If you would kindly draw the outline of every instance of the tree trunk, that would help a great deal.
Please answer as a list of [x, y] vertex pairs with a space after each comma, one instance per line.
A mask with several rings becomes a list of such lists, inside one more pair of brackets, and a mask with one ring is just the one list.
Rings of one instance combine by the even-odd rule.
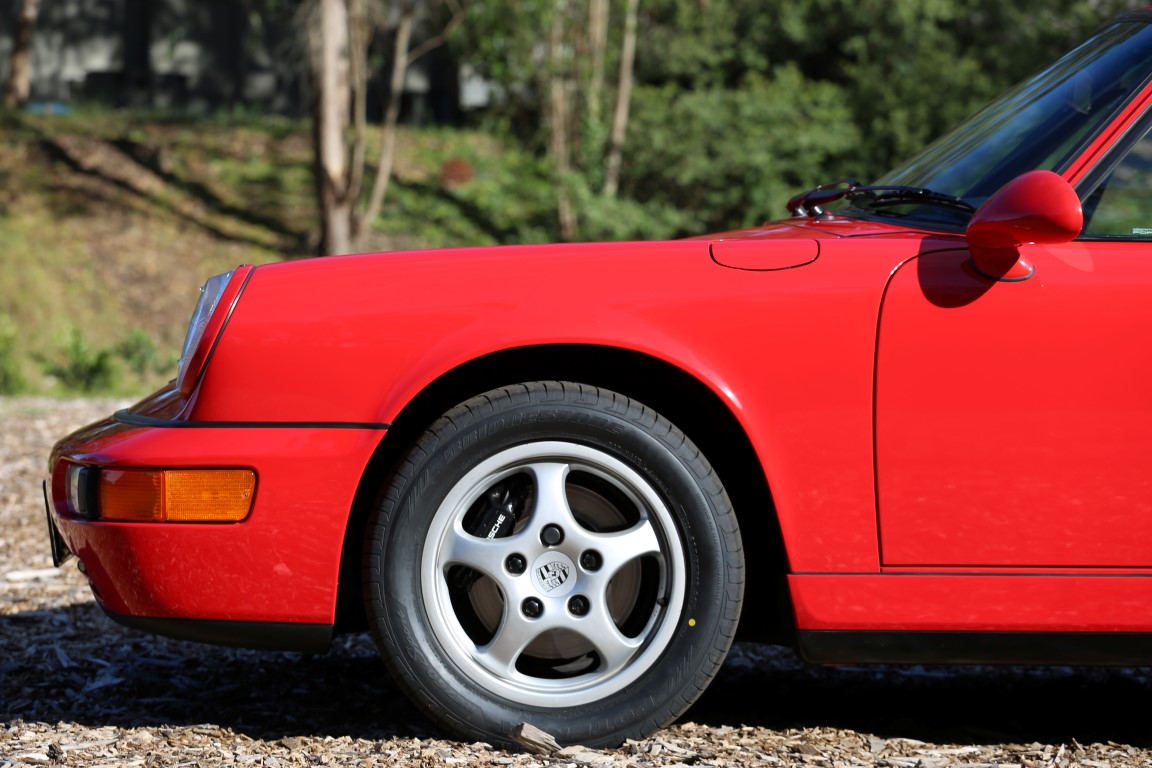
[[549, 112], [550, 134], [549, 149], [557, 175], [558, 201], [558, 221], [562, 240], [574, 241], [578, 234], [578, 224], [568, 185], [568, 177], [571, 166], [569, 111], [569, 89], [565, 50], [565, 18], [567, 11], [567, 0], [558, 0], [552, 24], [549, 45], [550, 81], [549, 86]]
[[349, 164], [347, 138], [350, 116], [349, 14], [345, 0], [320, 0], [320, 40], [316, 79], [317, 92], [314, 119], [314, 139], [316, 147], [318, 200], [321, 214], [321, 234], [320, 253], [326, 255], [351, 252], [352, 201], [349, 194]]
[[358, 248], [362, 245], [368, 231], [379, 212], [390, 182], [394, 163], [398, 122], [404, 80], [411, 61], [408, 51], [415, 14], [415, 3], [411, 0], [404, 0], [400, 6], [400, 15], [394, 36], [394, 50], [388, 97], [383, 119], [380, 156], [369, 201], [362, 215], [357, 217], [353, 231], [353, 238]]
[[605, 62], [607, 45], [609, 0], [590, 0], [589, 5], [588, 39], [591, 58], [591, 75], [587, 100], [589, 111], [589, 122], [598, 125], [601, 118], [605, 73]]
[[630, 111], [630, 99], [633, 80], [639, 0], [628, 0], [622, 46], [619, 80], [616, 104], [605, 175], [604, 196], [613, 199], [617, 194], [622, 161], [623, 146], [625, 141]]
[[41, 0], [23, 0], [14, 35], [10, 71], [4, 94], [3, 105], [6, 109], [21, 106], [28, 100], [30, 91], [32, 43], [35, 23]]
[[414, 0], [397, 0], [400, 14], [395, 33], [395, 51], [381, 135], [379, 161], [369, 200], [361, 205], [362, 188], [365, 177], [367, 121], [365, 95], [368, 79], [366, 56], [379, 23], [381, 7], [362, 0], [316, 0], [314, 5], [304, 6], [298, 18], [299, 28], [310, 38], [313, 56], [315, 94], [313, 128], [316, 190], [321, 222], [320, 254], [341, 254], [363, 249], [367, 234], [381, 207], [393, 171], [400, 104], [405, 75], [412, 62], [445, 42], [449, 34], [463, 21], [464, 11], [459, 0], [441, 0], [453, 14], [439, 35], [433, 36], [412, 50], [408, 51], [419, 3]]
[[367, 105], [367, 86], [369, 78], [367, 56], [374, 32], [374, 26], [369, 16], [368, 0], [347, 0], [349, 16], [349, 82], [352, 126], [349, 150], [350, 166], [347, 196], [351, 206], [351, 247], [355, 249], [356, 229], [355, 208], [360, 196], [366, 159]]

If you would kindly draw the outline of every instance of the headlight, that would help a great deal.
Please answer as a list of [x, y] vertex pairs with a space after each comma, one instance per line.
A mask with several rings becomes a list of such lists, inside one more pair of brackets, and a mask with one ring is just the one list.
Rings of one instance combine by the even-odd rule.
[[203, 370], [212, 347], [221, 330], [253, 268], [249, 266], [242, 266], [236, 270], [211, 277], [201, 289], [199, 299], [188, 327], [179, 363], [177, 382], [179, 390], [185, 398], [189, 397]]
[[95, 519], [97, 515], [96, 492], [95, 480], [97, 473], [95, 469], [80, 464], [69, 464], [66, 473], [66, 502], [69, 511], [76, 516], [88, 519]]

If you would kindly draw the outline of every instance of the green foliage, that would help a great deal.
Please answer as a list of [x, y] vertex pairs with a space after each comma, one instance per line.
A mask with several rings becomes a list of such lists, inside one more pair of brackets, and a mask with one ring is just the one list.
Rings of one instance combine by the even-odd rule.
[[374, 227], [394, 240], [394, 247], [435, 247], [543, 242], [556, 239], [554, 199], [555, 191], [550, 168], [542, 158], [514, 147], [505, 147], [478, 133], [431, 130], [416, 134], [407, 132], [400, 138], [405, 158]]
[[589, 241], [617, 241], [667, 239], [692, 230], [691, 219], [682, 212], [666, 204], [654, 203], [645, 204], [629, 199], [608, 199], [581, 186], [575, 198], [582, 239]]
[[[670, 88], [677, 93], [742, 89], [749, 74], [770, 78], [782, 67], [794, 68], [802, 76], [791, 82], [804, 90], [814, 83], [838, 86], [841, 102], [852, 118], [846, 124], [819, 124], [815, 129], [839, 145], [842, 138], [859, 142], [840, 168], [827, 167], [820, 153], [804, 155], [803, 136], [772, 136], [778, 151], [808, 165], [806, 176], [823, 180], [852, 175], [866, 181], [886, 171], [973, 112], [986, 101], [1077, 42], [1126, 4], [1113, 0], [1088, 4], [1071, 0], [1059, 0], [1043, 5], [987, 0], [958, 4], [949, 0], [809, 0], [801, 4], [779, 0], [647, 0], [647, 24], [639, 52], [638, 77], [644, 84]], [[804, 96], [780, 89], [776, 93], [793, 102]], [[829, 133], [849, 129], [843, 138]]]
[[784, 215], [784, 203], [797, 189], [815, 185], [833, 174], [848, 175], [844, 160], [860, 141], [857, 130], [844, 104], [841, 89], [829, 83], [807, 83], [796, 69], [784, 66], [770, 78], [748, 75], [739, 89], [682, 90], [670, 85], [637, 89], [632, 143], [626, 156], [624, 190], [636, 200], [682, 211], [689, 230], [699, 231], [750, 225]]
[[157, 372], [167, 365], [161, 361], [155, 345], [146, 333], [137, 329], [115, 347], [114, 351], [138, 377], [143, 378], [153, 372]]
[[[1124, 5], [1116, 0], [1057, 0], [1043, 5], [987, 0], [959, 4], [948, 0], [708, 0], [644, 0], [622, 193], [638, 216], [684, 228], [727, 228], [782, 214], [781, 203], [801, 188], [848, 175], [868, 182], [900, 162], [963, 119], [996, 94], [1075, 43]], [[549, 72], [540, 54], [554, 14], [564, 8], [574, 20], [587, 6], [581, 0], [485, 3], [471, 8], [464, 33], [455, 41], [457, 52], [499, 85], [505, 97], [493, 111], [504, 134], [543, 155], [547, 128], [540, 109]], [[604, 125], [583, 123], [577, 156], [583, 183], [567, 182], [570, 189], [597, 190], [603, 172], [598, 164]], [[583, 223], [611, 221], [592, 212], [599, 206], [587, 194], [577, 194]], [[613, 231], [594, 225], [581, 235]]]
[[45, 361], [45, 372], [59, 381], [60, 385], [67, 391], [90, 393], [106, 391], [111, 389], [116, 377], [113, 349], [92, 349], [78, 328], [72, 328], [62, 350], [62, 354], [58, 359]]
[[[390, 239], [393, 248], [539, 243], [555, 241], [560, 237], [555, 205], [557, 177], [545, 159], [514, 147], [496, 146], [480, 134], [429, 131], [404, 137], [409, 168], [395, 183], [375, 228]], [[643, 203], [628, 198], [608, 199], [594, 191], [585, 175], [570, 172], [563, 180], [573, 197], [583, 240], [620, 240], [666, 238], [691, 228], [692, 219], [660, 200]], [[472, 177], [455, 184], [445, 179], [443, 170], [451, 165], [469, 169]]]
[[669, 85], [681, 90], [713, 90], [737, 87], [749, 72], [767, 75], [775, 65], [790, 59], [775, 56], [773, 38], [783, 10], [770, 0], [727, 0], [703, 3], [698, 0], [648, 0], [643, 4], [644, 22], [637, 52], [637, 81], [649, 85]]
[[7, 315], [0, 315], [0, 395], [9, 395], [16, 394], [23, 390], [25, 386], [16, 349], [17, 330], [15, 325]]
[[154, 375], [169, 371], [171, 361], [163, 358], [148, 335], [140, 330], [135, 330], [122, 340], [106, 347], [95, 348], [78, 328], [72, 326], [53, 357], [37, 356], [44, 373], [55, 381], [57, 388], [67, 393], [101, 394], [120, 392], [134, 392], [152, 386]]

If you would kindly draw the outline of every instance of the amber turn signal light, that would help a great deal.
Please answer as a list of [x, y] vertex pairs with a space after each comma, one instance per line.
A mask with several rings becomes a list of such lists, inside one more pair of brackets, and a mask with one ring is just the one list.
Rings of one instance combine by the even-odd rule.
[[120, 469], [101, 469], [98, 484], [99, 519], [121, 521], [236, 522], [244, 519], [250, 511], [255, 485], [255, 474], [252, 470], [232, 469], [194, 469], [172, 470]]

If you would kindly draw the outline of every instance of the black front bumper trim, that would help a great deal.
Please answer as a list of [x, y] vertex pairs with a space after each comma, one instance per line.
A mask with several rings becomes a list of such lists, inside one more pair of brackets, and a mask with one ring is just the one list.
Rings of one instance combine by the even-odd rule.
[[42, 487], [51, 553], [54, 566], [58, 567], [65, 563], [73, 554], [57, 528], [53, 519], [47, 486], [47, 481], [42, 481]]
[[134, 412], [128, 409], [115, 411], [113, 418], [116, 422], [132, 426], [153, 428], [214, 429], [344, 429], [367, 430], [387, 430], [392, 426], [386, 423], [372, 422], [299, 421], [197, 421], [154, 417]]
[[253, 649], [321, 653], [329, 649], [334, 632], [332, 625], [292, 623], [140, 617], [115, 613], [105, 608], [105, 613], [116, 622], [133, 629], [175, 639]]

